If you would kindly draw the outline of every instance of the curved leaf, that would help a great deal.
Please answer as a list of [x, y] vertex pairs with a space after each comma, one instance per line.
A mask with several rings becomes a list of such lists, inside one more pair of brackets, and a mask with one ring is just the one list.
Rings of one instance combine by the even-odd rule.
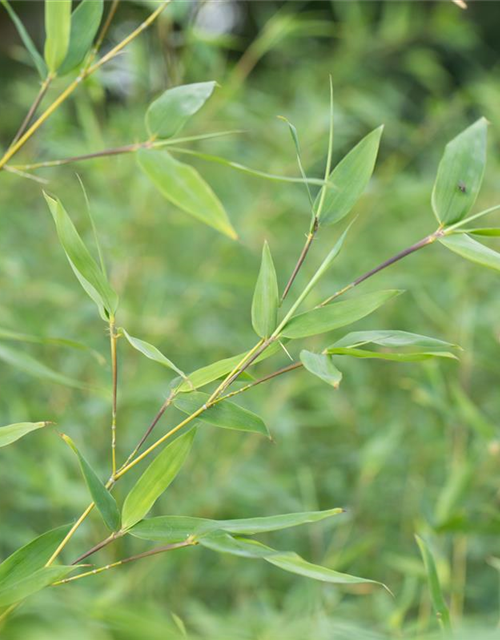
[[439, 242], [452, 251], [464, 258], [480, 265], [500, 271], [500, 254], [492, 249], [478, 242], [465, 234], [455, 234], [446, 237], [440, 238]]
[[44, 567], [34, 572], [30, 575], [18, 581], [10, 581], [8, 587], [0, 587], [0, 607], [9, 605], [20, 601], [52, 584], [52, 583], [62, 579], [71, 572], [78, 568], [74, 565], [68, 566], [59, 566], [54, 566]]
[[58, 72], [60, 76], [65, 75], [80, 65], [89, 51], [102, 19], [104, 5], [103, 0], [82, 0], [73, 13], [71, 17], [71, 28], [69, 46], [66, 56]]
[[44, 55], [49, 71], [53, 73], [57, 71], [65, 58], [69, 47], [71, 24], [71, 12], [72, 0], [45, 0], [45, 44]]
[[433, 555], [426, 541], [416, 535], [415, 538], [419, 547], [424, 563], [427, 574], [428, 583], [432, 602], [438, 620], [445, 630], [449, 631], [451, 627], [449, 612], [442, 591]]
[[277, 318], [279, 302], [279, 296], [277, 279], [274, 265], [268, 243], [266, 241], [263, 247], [261, 265], [253, 297], [251, 315], [252, 313], [252, 326], [259, 337], [264, 338], [268, 338], [277, 326]]
[[132, 347], [144, 355], [148, 358], [169, 368], [177, 373], [186, 380], [186, 375], [170, 360], [165, 356], [153, 345], [130, 335], [123, 327], [121, 330]]
[[25, 422], [23, 423], [17, 423], [6, 426], [0, 428], [0, 447], [6, 446], [18, 440], [32, 431], [37, 430], [51, 424], [50, 422]]
[[317, 354], [304, 350], [302, 350], [300, 354], [300, 359], [306, 370], [332, 386], [336, 389], [338, 388], [342, 379], [342, 374], [333, 363], [332, 359], [329, 355]]
[[7, 0], [0, 0], [0, 2], [5, 8], [14, 24], [25, 47], [32, 58], [39, 75], [43, 81], [47, 75], [47, 67], [43, 58], [38, 51], [30, 36], [26, 30], [23, 24], [10, 4]]

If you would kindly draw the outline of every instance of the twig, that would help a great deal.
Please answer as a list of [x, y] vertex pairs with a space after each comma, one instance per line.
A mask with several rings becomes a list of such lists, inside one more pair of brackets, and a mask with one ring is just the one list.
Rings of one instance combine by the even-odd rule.
[[294, 268], [286, 286], [282, 295], [280, 304], [282, 304], [287, 296], [290, 289], [306, 258], [313, 241], [317, 232], [318, 228], [318, 219], [315, 217], [312, 229], [308, 235], [304, 246], [297, 262]]
[[10, 146], [14, 145], [19, 139], [24, 132], [31, 121], [46, 93], [51, 83], [55, 76], [55, 74], [49, 74], [46, 79], [42, 83], [40, 89], [26, 116], [14, 137]]
[[111, 434], [112, 464], [112, 478], [114, 478], [116, 471], [116, 431], [117, 409], [117, 394], [118, 372], [117, 349], [117, 336], [115, 328], [115, 322], [114, 317], [109, 320], [110, 342], [110, 347], [112, 370], [112, 411]]

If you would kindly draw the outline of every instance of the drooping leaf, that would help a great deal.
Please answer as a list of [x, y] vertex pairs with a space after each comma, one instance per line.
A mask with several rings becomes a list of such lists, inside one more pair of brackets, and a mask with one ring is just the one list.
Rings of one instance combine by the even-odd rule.
[[115, 500], [111, 494], [106, 488], [88, 462], [81, 454], [75, 444], [69, 436], [64, 434], [61, 436], [74, 452], [78, 459], [83, 476], [96, 507], [100, 513], [106, 526], [112, 531], [117, 531], [120, 526], [120, 513]]
[[331, 356], [322, 354], [316, 354], [306, 350], [302, 350], [300, 354], [300, 359], [306, 370], [335, 388], [338, 388], [342, 379], [342, 374], [333, 363]]
[[[367, 135], [343, 158], [330, 174], [329, 181], [331, 188], [323, 187], [326, 191], [320, 217], [320, 224], [325, 225], [332, 224], [341, 220], [347, 215], [360, 197], [365, 189], [372, 175], [383, 129], [382, 125]], [[321, 190], [314, 203], [314, 210], [316, 211], [321, 201]]]
[[432, 194], [432, 207], [439, 222], [446, 225], [450, 225], [463, 219], [474, 205], [482, 183], [486, 160], [487, 121], [482, 117], [447, 144], [442, 158], [440, 162]]
[[268, 243], [266, 241], [263, 247], [261, 265], [260, 270], [254, 292], [252, 304], [252, 326], [259, 337], [264, 338], [269, 338], [277, 325], [277, 318], [279, 302], [279, 293], [276, 273]]
[[72, 0], [45, 0], [45, 46], [44, 53], [45, 61], [50, 72], [53, 73], [57, 71], [65, 58], [69, 47], [71, 26], [71, 14]]
[[69, 262], [75, 274], [83, 288], [94, 301], [98, 307], [101, 317], [106, 320], [115, 314], [118, 304], [118, 296], [112, 288], [106, 277], [90, 254], [59, 199], [52, 198], [49, 194], [44, 194], [48, 205], [54, 219], [59, 239]]
[[25, 422], [23, 423], [17, 423], [8, 425], [0, 428], [0, 447], [6, 446], [18, 440], [32, 431], [37, 430], [51, 424], [50, 422]]
[[132, 347], [150, 359], [163, 365], [179, 374], [182, 378], [186, 379], [186, 375], [170, 360], [165, 356], [154, 346], [142, 340], [132, 336], [122, 327], [121, 330]]
[[12, 7], [8, 0], [0, 0], [0, 2], [5, 8], [14, 24], [23, 43], [32, 58], [39, 75], [43, 81], [47, 75], [47, 67], [43, 58], [38, 51], [30, 36], [26, 30], [22, 22]]
[[212, 94], [216, 84], [213, 80], [208, 82], [196, 83], [179, 86], [167, 90], [149, 106], [146, 115], [146, 126], [149, 134], [154, 137], [169, 138], [177, 134], [194, 114], [199, 111]]
[[[222, 428], [255, 433], [269, 435], [267, 428], [261, 418], [252, 412], [226, 400], [215, 404], [199, 415], [198, 419], [209, 424]], [[209, 395], [201, 392], [191, 392], [193, 393], [179, 395], [174, 398], [174, 405], [183, 412], [190, 415], [206, 404], [210, 397]]]
[[0, 564], [0, 589], [7, 589], [11, 583], [16, 583], [21, 581], [29, 576], [34, 572], [44, 567], [62, 541], [70, 530], [72, 525], [68, 524], [48, 531], [36, 538], [13, 553]]
[[80, 65], [83, 61], [88, 52], [89, 52], [102, 19], [104, 5], [103, 0], [82, 0], [73, 13], [71, 17], [71, 28], [69, 46], [66, 56], [58, 72], [60, 76], [65, 75]]
[[449, 611], [444, 598], [439, 579], [434, 558], [432, 553], [426, 541], [416, 535], [415, 537], [422, 556], [426, 571], [430, 594], [434, 610], [439, 621], [445, 630], [451, 630], [451, 625]]
[[306, 312], [292, 318], [286, 325], [282, 331], [283, 336], [294, 339], [320, 334], [352, 323], [370, 314], [391, 299], [400, 294], [401, 290], [386, 290], [367, 294], [342, 302], [338, 302]]
[[28, 576], [18, 581], [9, 581], [8, 587], [0, 587], [0, 607], [6, 606], [20, 601], [47, 587], [54, 582], [62, 579], [77, 568], [76, 566], [64, 566], [58, 565], [54, 566], [44, 567], [35, 571]]
[[456, 234], [440, 238], [440, 243], [455, 253], [466, 259], [478, 264], [495, 270], [500, 271], [500, 254], [492, 249], [478, 242], [466, 234]]
[[142, 149], [136, 156], [140, 167], [164, 196], [168, 200], [183, 210], [210, 226], [233, 239], [238, 237], [232, 226], [222, 204], [211, 188], [194, 168], [176, 160], [167, 152]]
[[274, 516], [227, 520], [211, 520], [193, 517], [181, 516], [163, 516], [142, 520], [130, 530], [131, 534], [139, 538], [165, 543], [180, 542], [190, 537], [194, 539], [213, 531], [224, 531], [235, 534], [252, 535], [271, 531], [275, 531], [323, 520], [342, 513], [342, 508], [320, 511], [286, 514]]
[[145, 517], [156, 501], [169, 486], [179, 472], [190, 451], [196, 430], [192, 429], [178, 438], [164, 449], [149, 466], [142, 475], [127, 496], [124, 503], [122, 513], [122, 529], [127, 530]]

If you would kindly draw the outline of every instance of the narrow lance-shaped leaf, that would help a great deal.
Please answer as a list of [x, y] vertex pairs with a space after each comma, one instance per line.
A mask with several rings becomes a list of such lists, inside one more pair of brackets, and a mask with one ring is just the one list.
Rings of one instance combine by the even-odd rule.
[[302, 350], [300, 354], [300, 359], [306, 370], [335, 388], [338, 388], [342, 379], [342, 373], [337, 369], [332, 360], [331, 356], [322, 354], [317, 354], [304, 350]]
[[114, 316], [118, 305], [118, 296], [112, 288], [106, 277], [89, 252], [60, 201], [44, 193], [46, 200], [55, 222], [59, 239], [74, 272], [84, 289], [97, 305], [101, 316], [105, 320]]
[[[383, 129], [382, 125], [365, 137], [346, 155], [332, 171], [329, 178], [330, 187], [323, 187], [326, 191], [320, 217], [320, 224], [326, 225], [335, 223], [344, 218], [350, 211], [364, 191], [372, 175]], [[322, 191], [320, 191], [314, 203], [314, 210], [317, 211], [321, 198]]]
[[41, 568], [22, 579], [17, 581], [10, 581], [8, 587], [0, 587], [0, 607], [7, 606], [20, 601], [47, 587], [53, 583], [62, 579], [71, 572], [75, 570], [78, 566], [64, 566], [59, 565]]
[[196, 430], [192, 429], [178, 438], [164, 449], [147, 468], [125, 499], [122, 512], [122, 529], [127, 530], [144, 518], [156, 501], [169, 486], [179, 472], [190, 451]]
[[478, 264], [495, 270], [500, 271], [500, 254], [492, 249], [478, 242], [465, 234], [456, 234], [440, 238], [440, 243], [455, 253], [466, 259]]
[[[198, 419], [209, 424], [222, 428], [257, 433], [264, 435], [269, 435], [267, 428], [261, 418], [252, 412], [226, 400], [215, 404], [201, 413]], [[190, 415], [205, 405], [209, 401], [210, 395], [200, 392], [194, 392], [192, 393], [179, 395], [174, 398], [174, 405], [180, 410]]]
[[252, 324], [255, 331], [260, 338], [269, 338], [277, 325], [277, 318], [279, 302], [279, 293], [276, 273], [268, 243], [266, 241], [263, 247], [261, 265], [254, 293], [252, 304]]
[[305, 183], [309, 200], [311, 206], [313, 205], [313, 201], [308, 181], [307, 180], [307, 176], [303, 167], [299, 140], [297, 130], [295, 126], [286, 118], [283, 116], [278, 116], [278, 118], [285, 122], [288, 126], [296, 151], [297, 161], [301, 175]]
[[31, 432], [42, 428], [53, 423], [44, 421], [45, 422], [27, 422], [11, 424], [0, 428], [0, 447], [6, 446], [16, 441]]
[[49, 71], [52, 73], [56, 72], [64, 60], [67, 53], [70, 39], [71, 21], [71, 8], [72, 4], [71, 0], [45, 0], [45, 46], [44, 55]]
[[432, 207], [439, 222], [446, 225], [455, 223], [463, 219], [474, 205], [482, 183], [486, 161], [487, 120], [481, 118], [451, 141], [447, 145], [439, 166], [432, 194]]
[[91, 496], [107, 527], [112, 531], [118, 531], [120, 524], [120, 513], [115, 500], [111, 494], [106, 488], [88, 462], [81, 454], [75, 444], [69, 436], [62, 434], [63, 439], [75, 453], [78, 459], [83, 476], [89, 490]]
[[496, 237], [500, 236], [500, 228], [488, 228], [482, 227], [484, 228], [479, 228], [463, 229], [463, 232], [474, 235], [490, 237]]
[[320, 334], [352, 323], [370, 314], [391, 299], [400, 294], [401, 290], [387, 290], [367, 294], [342, 302], [335, 303], [309, 311], [294, 317], [288, 322], [282, 331], [283, 336], [294, 339]]
[[91, 48], [93, 41], [98, 29], [102, 18], [104, 5], [103, 0], [82, 0], [71, 16], [71, 28], [69, 46], [65, 59], [58, 71], [58, 75], [62, 76], [71, 71], [80, 65]]
[[143, 520], [133, 527], [129, 532], [136, 537], [163, 543], [170, 543], [182, 541], [189, 537], [195, 540], [201, 536], [214, 531], [224, 531], [235, 534], [251, 535], [284, 529], [288, 528], [321, 521], [343, 513], [344, 509], [337, 508], [329, 510], [297, 513], [242, 519], [220, 520], [212, 520], [186, 516], [161, 516]]
[[415, 537], [421, 553], [425, 566], [432, 603], [438, 620], [445, 630], [451, 630], [451, 625], [448, 607], [445, 602], [440, 583], [433, 555], [427, 543], [420, 537], [416, 535]]
[[30, 36], [26, 30], [22, 22], [12, 7], [8, 0], [0, 0], [0, 2], [4, 7], [8, 13], [14, 24], [25, 47], [32, 58], [39, 75], [43, 81], [47, 75], [47, 67], [43, 58], [38, 51]]
[[192, 215], [201, 221], [233, 239], [238, 238], [223, 206], [211, 188], [194, 168], [176, 160], [167, 152], [142, 149], [136, 156], [140, 167], [164, 196], [168, 200], [181, 209]]
[[177, 134], [194, 114], [199, 111], [212, 94], [216, 84], [213, 80], [208, 82], [196, 83], [179, 86], [167, 90], [149, 106], [146, 115], [146, 124], [149, 134], [154, 137], [169, 138]]
[[148, 358], [169, 368], [177, 373], [186, 380], [186, 374], [178, 368], [174, 363], [165, 356], [154, 346], [142, 340], [132, 336], [122, 327], [121, 330], [132, 347], [144, 355]]

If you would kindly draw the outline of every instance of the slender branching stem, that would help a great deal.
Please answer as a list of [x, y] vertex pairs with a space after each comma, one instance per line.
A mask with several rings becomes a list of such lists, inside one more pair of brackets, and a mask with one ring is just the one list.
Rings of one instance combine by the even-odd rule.
[[96, 40], [93, 48], [89, 57], [89, 64], [92, 63], [101, 47], [104, 40], [108, 32], [117, 10], [120, 0], [113, 0], [109, 12]]
[[252, 388], [277, 377], [302, 367], [303, 366], [301, 362], [296, 362], [272, 373], [265, 376], [248, 384], [241, 388], [218, 398], [213, 403], [216, 404], [247, 391]]
[[14, 145], [19, 139], [22, 135], [28, 126], [36, 112], [41, 102], [46, 94], [49, 87], [51, 83], [55, 77], [55, 74], [49, 74], [46, 79], [42, 83], [40, 89], [27, 114], [13, 139], [10, 146]]
[[72, 562], [72, 565], [76, 565], [91, 555], [92, 555], [101, 549], [105, 547], [124, 534], [124, 532], [115, 532], [100, 542], [95, 545], [90, 549], [84, 553], [79, 556], [76, 560]]
[[45, 565], [46, 567], [51, 566], [56, 559], [60, 554], [66, 545], [70, 540], [79, 527], [87, 517], [96, 505], [92, 502], [85, 510], [73, 525], [68, 533], [65, 537], [61, 542]]
[[109, 321], [110, 343], [111, 364], [112, 370], [112, 404], [111, 437], [112, 469], [112, 477], [113, 479], [116, 472], [116, 436], [117, 414], [117, 395], [118, 373], [117, 344], [118, 335], [116, 334], [115, 320], [113, 316]]
[[283, 303], [287, 296], [291, 287], [297, 276], [301, 268], [304, 263], [318, 229], [318, 222], [317, 218], [314, 218], [314, 222], [310, 232], [308, 234], [305, 243], [298, 260], [286, 285], [281, 298], [281, 304]]

